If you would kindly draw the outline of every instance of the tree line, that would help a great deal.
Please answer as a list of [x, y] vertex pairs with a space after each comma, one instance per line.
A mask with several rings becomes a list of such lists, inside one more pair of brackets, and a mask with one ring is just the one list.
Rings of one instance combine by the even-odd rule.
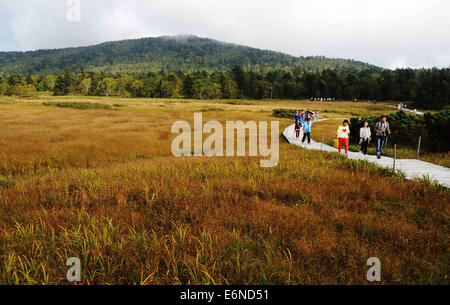
[[450, 98], [450, 69], [424, 69], [370, 70], [358, 71], [353, 69], [338, 71], [329, 69], [313, 72], [275, 70], [263, 73], [247, 70], [239, 65], [225, 72], [212, 72], [200, 71], [188, 73], [182, 72], [167, 72], [163, 70], [157, 73], [124, 73], [84, 72], [76, 73], [68, 72], [56, 75], [36, 75], [0, 74], [0, 95], [34, 96], [39, 92], [50, 91], [56, 96], [72, 95], [162, 98], [227, 99], [308, 99], [312, 97], [334, 98], [338, 100], [366, 100], [414, 102], [417, 108], [432, 109], [441, 109], [448, 105]]

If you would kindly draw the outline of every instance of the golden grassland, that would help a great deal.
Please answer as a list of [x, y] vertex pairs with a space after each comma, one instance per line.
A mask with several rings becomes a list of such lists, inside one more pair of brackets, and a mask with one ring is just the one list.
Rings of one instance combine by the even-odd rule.
[[[180, 119], [192, 122], [194, 112], [203, 111], [203, 120], [280, 120], [280, 133], [292, 120], [272, 118], [272, 108], [307, 108], [311, 103], [294, 101], [208, 101], [69, 97], [43, 97], [31, 100], [0, 98], [0, 282], [4, 284], [66, 284], [67, 258], [75, 256], [82, 260], [82, 284], [366, 284], [367, 258], [377, 256], [382, 262], [382, 284], [448, 284], [449, 262], [448, 234], [450, 194], [448, 190], [426, 180], [407, 181], [400, 175], [365, 162], [349, 160], [335, 154], [304, 150], [281, 141], [279, 165], [273, 168], [260, 168], [259, 158], [173, 157], [170, 151], [172, 122]], [[376, 114], [389, 113], [380, 106], [350, 103], [314, 103], [312, 107], [320, 110], [334, 109], [320, 117], [346, 117], [351, 112]], [[112, 110], [84, 110], [43, 106], [46, 101], [106, 103]], [[331, 140], [340, 121], [328, 121], [314, 125], [314, 138]]]

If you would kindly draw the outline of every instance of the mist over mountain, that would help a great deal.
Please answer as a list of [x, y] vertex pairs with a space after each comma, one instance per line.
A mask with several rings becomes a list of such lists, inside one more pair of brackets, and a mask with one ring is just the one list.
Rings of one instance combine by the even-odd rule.
[[278, 52], [248, 47], [190, 35], [182, 35], [178, 36], [167, 36], [108, 42], [92, 46], [22, 52], [0, 52], [0, 72], [11, 73], [38, 74], [54, 74], [64, 72], [94, 71], [115, 72], [143, 72], [164, 70], [190, 72], [199, 70], [214, 71], [225, 71], [239, 64], [249, 70], [262, 71], [277, 69], [308, 71], [320, 71], [325, 69], [340, 70], [353, 69], [359, 71], [381, 69], [373, 65], [353, 60], [319, 56], [297, 57]]

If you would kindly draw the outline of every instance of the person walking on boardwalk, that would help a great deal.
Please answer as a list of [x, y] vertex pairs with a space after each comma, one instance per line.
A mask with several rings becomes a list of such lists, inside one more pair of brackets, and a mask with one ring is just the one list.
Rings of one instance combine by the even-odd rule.
[[305, 113], [305, 120], [307, 121], [311, 121], [312, 119], [312, 112], [311, 110], [307, 110]]
[[367, 155], [367, 151], [368, 145], [371, 140], [371, 131], [369, 126], [368, 128], [369, 123], [368, 122], [364, 122], [364, 126], [360, 128], [360, 138], [361, 152], [365, 155]]
[[300, 114], [300, 122], [302, 126], [305, 124], [305, 113], [303, 109], [302, 110]]
[[314, 110], [310, 111], [312, 112], [311, 117], [311, 121], [312, 123], [316, 123], [317, 119], [316, 118], [316, 111]]
[[339, 126], [338, 130], [337, 131], [337, 135], [339, 143], [339, 153], [341, 153], [341, 150], [343, 143], [345, 147], [345, 154], [348, 155], [348, 143], [350, 131], [349, 122], [348, 120], [344, 120], [343, 123], [343, 125]]
[[308, 139], [308, 144], [311, 144], [311, 121], [309, 120], [308, 119], [304, 125], [303, 123], [303, 132], [304, 132], [302, 140], [302, 143], [303, 145], [307, 137]]
[[295, 124], [295, 128], [296, 138], [299, 138], [300, 133], [302, 125], [301, 125], [299, 121], [296, 121]]
[[375, 125], [376, 138], [377, 148], [377, 158], [380, 159], [381, 155], [382, 147], [386, 140], [386, 138], [389, 133], [390, 136], [391, 132], [389, 127], [389, 123], [387, 121], [387, 117], [383, 115], [383, 116], [380, 117], [380, 121]]

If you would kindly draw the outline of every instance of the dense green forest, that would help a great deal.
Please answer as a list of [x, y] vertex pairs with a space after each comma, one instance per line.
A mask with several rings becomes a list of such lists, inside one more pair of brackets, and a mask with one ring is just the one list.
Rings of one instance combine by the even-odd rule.
[[84, 47], [24, 52], [0, 52], [0, 72], [28, 74], [56, 74], [66, 72], [79, 72], [86, 70], [97, 72], [157, 72], [161, 70], [191, 72], [202, 70], [210, 72], [226, 71], [239, 64], [248, 70], [262, 73], [272, 70], [282, 69], [289, 71], [320, 71], [326, 69], [340, 70], [345, 69], [353, 69], [359, 71], [369, 69], [376, 69], [376, 67], [365, 63], [344, 59], [333, 59], [320, 56], [310, 57], [295, 57], [281, 53], [242, 46], [194, 36], [166, 36], [168, 37], [147, 38], [104, 43], [99, 45]]
[[276, 70], [264, 73], [249, 71], [240, 66], [235, 66], [230, 71], [210, 73], [203, 71], [189, 73], [160, 71], [156, 73], [112, 73], [98, 72], [64, 73], [57, 75], [36, 75], [0, 74], [0, 95], [34, 96], [39, 91], [51, 91], [55, 96], [70, 95], [174, 98], [220, 99], [237, 99], [241, 98], [260, 99], [272, 98], [277, 99], [300, 99], [318, 97], [352, 100], [361, 99], [384, 101], [389, 100], [413, 102], [417, 108], [430, 109], [440, 109], [448, 106], [450, 98], [450, 69], [428, 69], [414, 70], [410, 69], [386, 70], [367, 70], [363, 71], [349, 70], [336, 71], [328, 69], [316, 72], [295, 72]]

